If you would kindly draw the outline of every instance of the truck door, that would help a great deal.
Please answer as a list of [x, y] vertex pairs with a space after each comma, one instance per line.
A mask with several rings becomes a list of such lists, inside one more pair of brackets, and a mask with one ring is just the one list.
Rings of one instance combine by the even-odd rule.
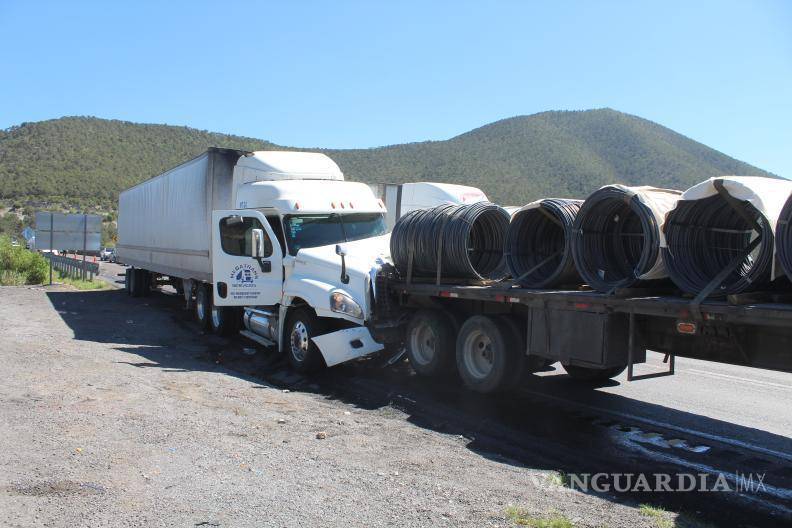
[[[215, 306], [243, 306], [274, 305], [281, 301], [283, 284], [282, 251], [273, 231], [263, 214], [257, 211], [240, 211], [228, 210], [212, 212], [212, 270]], [[255, 255], [257, 245], [259, 256]]]

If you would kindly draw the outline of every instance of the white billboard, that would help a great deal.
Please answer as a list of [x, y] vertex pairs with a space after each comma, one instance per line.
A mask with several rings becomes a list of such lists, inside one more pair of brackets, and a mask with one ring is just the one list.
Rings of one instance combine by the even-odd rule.
[[101, 243], [101, 232], [102, 226], [101, 217], [97, 215], [69, 214], [46, 212], [36, 212], [36, 250], [74, 250], [99, 251]]

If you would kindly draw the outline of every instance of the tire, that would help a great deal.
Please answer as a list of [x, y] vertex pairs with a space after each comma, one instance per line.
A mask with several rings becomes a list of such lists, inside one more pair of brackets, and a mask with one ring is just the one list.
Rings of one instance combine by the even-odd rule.
[[438, 310], [422, 309], [416, 312], [410, 320], [407, 326], [405, 340], [407, 356], [412, 367], [418, 375], [431, 377], [453, 373], [454, 369], [457, 334], [459, 327], [452, 316]]
[[226, 336], [231, 335], [234, 331], [238, 329], [238, 320], [241, 320], [241, 316], [239, 316], [239, 311], [234, 307], [217, 307], [213, 301], [210, 311], [210, 327], [213, 333], [222, 336]]
[[582, 381], [603, 381], [619, 376], [626, 368], [626, 366], [620, 366], [603, 369], [599, 369], [569, 365], [563, 365], [564, 369], [571, 378]]
[[131, 271], [128, 267], [125, 271], [125, 279], [124, 288], [127, 295], [131, 296], [131, 282], [132, 280], [131, 275]]
[[147, 296], [149, 292], [149, 278], [150, 276], [147, 270], [137, 268], [133, 268], [128, 270], [131, 279], [130, 284], [130, 293], [132, 297], [138, 297]]
[[536, 356], [526, 356], [527, 347], [525, 342], [527, 331], [520, 323], [516, 317], [507, 315], [499, 318], [509, 329], [511, 333], [507, 338], [508, 351], [514, 355], [514, 365], [510, 379], [504, 385], [502, 390], [506, 390], [514, 388], [523, 381], [526, 374], [535, 372], [541, 369], [537, 360]]
[[519, 335], [516, 334], [512, 325], [500, 318], [481, 315], [476, 315], [467, 319], [460, 330], [456, 345], [456, 363], [460, 376], [467, 387], [476, 392], [486, 394], [510, 389], [516, 381], [520, 365], [521, 352], [515, 350], [512, 343], [519, 343]]
[[138, 287], [138, 297], [148, 297], [151, 292], [151, 275], [149, 271], [142, 269], [138, 270], [139, 275], [135, 282], [136, 282], [136, 287]]
[[206, 284], [199, 284], [196, 289], [195, 312], [195, 317], [202, 330], [210, 327], [211, 319], [211, 309], [212, 305], [211, 300], [211, 294]]
[[310, 308], [303, 307], [292, 310], [287, 319], [285, 341], [288, 360], [293, 369], [300, 373], [305, 374], [319, 370], [326, 367], [324, 360], [318, 348], [311, 338], [322, 334], [324, 327]]

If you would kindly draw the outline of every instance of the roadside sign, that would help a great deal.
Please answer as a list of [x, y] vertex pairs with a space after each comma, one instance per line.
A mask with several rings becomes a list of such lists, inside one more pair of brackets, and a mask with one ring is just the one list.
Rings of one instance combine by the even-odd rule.
[[[83, 257], [82, 268], [82, 279], [87, 277], [86, 251], [99, 251], [101, 242], [101, 217], [97, 215], [87, 215], [67, 214], [51, 212], [36, 212], [36, 224], [37, 228], [35, 236], [37, 250], [82, 250]], [[50, 258], [50, 285], [53, 281], [52, 257]]]
[[101, 217], [96, 215], [68, 214], [48, 212], [36, 212], [36, 250], [72, 250], [99, 251], [101, 242]]
[[30, 242], [35, 236], [35, 230], [28, 226], [22, 231], [22, 235], [24, 239], [28, 242]]

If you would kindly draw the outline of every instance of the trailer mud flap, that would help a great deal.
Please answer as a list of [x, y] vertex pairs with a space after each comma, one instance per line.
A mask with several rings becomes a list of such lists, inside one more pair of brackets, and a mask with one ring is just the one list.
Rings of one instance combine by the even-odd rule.
[[382, 350], [384, 346], [374, 341], [367, 327], [354, 327], [319, 336], [313, 338], [323, 357], [327, 366], [329, 367]]

